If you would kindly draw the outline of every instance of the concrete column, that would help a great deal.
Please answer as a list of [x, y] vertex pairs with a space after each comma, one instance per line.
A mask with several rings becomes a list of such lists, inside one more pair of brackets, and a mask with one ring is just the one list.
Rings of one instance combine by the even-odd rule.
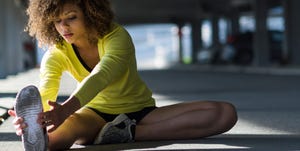
[[239, 31], [240, 29], [239, 21], [239, 17], [240, 17], [238, 12], [235, 13], [231, 15], [230, 16], [230, 34], [233, 35], [237, 34], [241, 31]]
[[6, 51], [8, 59], [7, 62], [7, 68], [8, 74], [15, 74], [23, 70], [24, 55], [23, 44], [22, 46], [24, 39], [24, 24], [22, 21], [24, 20], [21, 15], [22, 11], [21, 8], [17, 8], [14, 2], [14, 1], [9, 0], [5, 0], [7, 1], [6, 7], [9, 8], [6, 12], [6, 26], [7, 34], [5, 38], [7, 38], [6, 47]]
[[24, 31], [23, 33], [24, 27], [25, 14], [24, 11], [23, 13], [21, 8], [16, 7], [14, 1], [10, 0], [2, 0], [0, 6], [0, 34], [0, 78], [3, 78], [10, 74], [15, 74], [23, 70], [24, 69], [23, 65], [24, 59], [24, 53], [22, 44], [24, 40]]
[[299, 8], [300, 4], [300, 1], [298, 0], [284, 0], [284, 6], [285, 22], [286, 40], [284, 43], [284, 50], [286, 57], [289, 57], [290, 59], [290, 63], [294, 65], [300, 65], [300, 43], [299, 39], [300, 31], [299, 26], [300, 28], [300, 15], [299, 17], [300, 12]]
[[178, 46], [179, 50], [179, 63], [183, 63], [181, 64], [185, 63], [183, 61], [183, 36], [182, 29], [184, 25], [184, 23], [182, 22], [177, 22], [178, 32], [178, 40], [179, 48]]
[[219, 18], [217, 16], [213, 16], [212, 21], [212, 38], [213, 46], [214, 48], [219, 46], [220, 42], [219, 41], [219, 25], [218, 27]]
[[218, 57], [220, 53], [221, 49], [221, 45], [219, 35], [219, 16], [214, 15], [212, 19], [212, 51], [215, 51], [211, 53], [213, 54], [212, 58], [212, 63], [217, 63], [219, 58]]
[[194, 20], [193, 20], [191, 24], [192, 26], [192, 34], [191, 32], [192, 40], [192, 63], [195, 63], [197, 60], [197, 55], [202, 46], [201, 29], [202, 21], [197, 19], [196, 19]]
[[253, 64], [256, 66], [266, 66], [270, 65], [270, 56], [269, 45], [268, 36], [267, 25], [268, 5], [268, 1], [264, 0], [255, 0], [254, 9], [255, 18], [256, 24], [256, 30], [255, 30], [253, 39], [254, 41], [254, 60]]
[[6, 65], [7, 59], [5, 51], [6, 47], [6, 32], [5, 27], [6, 27], [5, 23], [6, 13], [5, 13], [7, 8], [5, 7], [6, 1], [1, 1], [0, 4], [0, 78], [2, 78], [6, 77], [7, 73], [7, 70]]

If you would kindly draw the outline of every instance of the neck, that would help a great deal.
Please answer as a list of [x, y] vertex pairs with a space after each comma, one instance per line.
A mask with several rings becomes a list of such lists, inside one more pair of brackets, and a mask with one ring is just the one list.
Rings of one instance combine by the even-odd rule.
[[88, 41], [84, 41], [86, 42], [76, 43], [72, 44], [79, 50], [77, 51], [84, 50], [86, 51], [87, 50], [92, 50], [96, 48], [97, 48], [97, 43], [93, 44]]

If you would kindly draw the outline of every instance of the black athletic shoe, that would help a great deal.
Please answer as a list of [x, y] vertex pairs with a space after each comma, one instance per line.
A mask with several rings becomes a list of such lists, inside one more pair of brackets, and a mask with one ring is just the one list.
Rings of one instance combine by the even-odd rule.
[[38, 113], [41, 113], [43, 110], [40, 94], [38, 90], [35, 86], [30, 85], [24, 88], [17, 94], [16, 99], [15, 109], [17, 116], [17, 117], [21, 117], [24, 118], [24, 122], [28, 125], [28, 127], [24, 129], [24, 133], [22, 136], [22, 140], [25, 151], [46, 151], [47, 149], [48, 137], [46, 131], [46, 129], [41, 128], [41, 127], [37, 122]]

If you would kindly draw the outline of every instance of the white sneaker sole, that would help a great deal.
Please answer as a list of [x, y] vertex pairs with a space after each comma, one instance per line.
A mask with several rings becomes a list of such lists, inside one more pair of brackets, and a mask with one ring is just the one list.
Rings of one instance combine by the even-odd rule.
[[24, 88], [17, 94], [16, 99], [15, 109], [17, 116], [18, 117], [20, 117], [24, 118], [24, 122], [28, 125], [28, 127], [24, 129], [24, 133], [22, 136], [22, 140], [25, 151], [46, 151], [47, 149], [47, 137], [45, 129], [44, 129], [37, 123], [38, 113], [41, 113], [43, 110], [40, 94], [37, 88], [36, 87], [31, 85]]

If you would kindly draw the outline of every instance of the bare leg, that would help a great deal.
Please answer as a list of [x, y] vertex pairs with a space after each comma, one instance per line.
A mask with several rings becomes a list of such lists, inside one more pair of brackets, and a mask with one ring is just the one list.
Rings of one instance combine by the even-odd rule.
[[237, 120], [237, 115], [234, 106], [228, 103], [220, 102], [204, 101], [206, 102], [193, 102], [177, 104], [163, 107], [156, 109], [150, 113], [137, 125], [136, 130], [136, 134], [135, 138], [137, 141], [148, 140], [155, 140], [178, 139], [185, 139], [200, 138], [220, 134], [225, 132], [231, 129], [235, 124]]
[[81, 109], [68, 118], [60, 127], [53, 132], [52, 133], [48, 133], [49, 137], [49, 150], [56, 150], [67, 149], [71, 147], [74, 143], [81, 144], [88, 144], [92, 143], [102, 127], [105, 123], [105, 121], [98, 115], [91, 110], [89, 109]]

